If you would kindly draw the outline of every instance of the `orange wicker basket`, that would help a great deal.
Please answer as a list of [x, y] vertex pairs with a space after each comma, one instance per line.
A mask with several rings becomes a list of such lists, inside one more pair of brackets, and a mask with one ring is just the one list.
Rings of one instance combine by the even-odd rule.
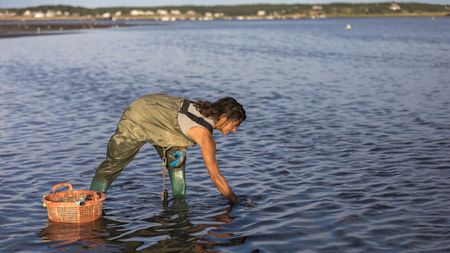
[[[101, 217], [102, 213], [102, 205], [103, 201], [106, 197], [106, 194], [88, 190], [73, 190], [71, 183], [62, 183], [52, 186], [52, 193], [43, 196], [43, 205], [47, 208], [49, 220], [56, 222], [71, 223], [84, 223], [93, 221]], [[57, 189], [62, 187], [68, 187], [68, 191], [64, 191], [56, 192]]]

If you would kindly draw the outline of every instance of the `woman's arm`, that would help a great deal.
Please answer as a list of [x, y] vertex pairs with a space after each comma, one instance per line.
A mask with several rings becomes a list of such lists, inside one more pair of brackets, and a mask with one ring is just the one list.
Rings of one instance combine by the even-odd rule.
[[230, 202], [235, 203], [238, 201], [236, 196], [227, 182], [220, 172], [217, 162], [215, 154], [216, 154], [216, 148], [215, 143], [210, 132], [206, 129], [202, 127], [192, 127], [188, 132], [189, 137], [199, 145], [201, 149], [204, 162], [212, 181], [213, 181], [217, 188]]

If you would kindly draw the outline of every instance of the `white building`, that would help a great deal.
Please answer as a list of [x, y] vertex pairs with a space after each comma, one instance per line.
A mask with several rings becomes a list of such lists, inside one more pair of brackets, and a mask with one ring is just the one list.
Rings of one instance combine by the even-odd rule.
[[131, 16], [137, 16], [142, 15], [142, 11], [138, 10], [131, 10], [130, 13]]
[[168, 15], [169, 12], [166, 10], [158, 9], [156, 13], [159, 15], [166, 16], [164, 15]]
[[178, 10], [171, 10], [170, 13], [172, 15], [181, 15], [181, 12]]
[[401, 7], [399, 5], [395, 3], [391, 3], [390, 7], [389, 8], [390, 10], [395, 11], [400, 11], [401, 9]]
[[312, 8], [313, 11], [322, 11], [323, 9], [323, 7], [319, 5], [314, 5]]
[[262, 10], [260, 10], [257, 12], [257, 16], [265, 16], [266, 15], [266, 11]]
[[44, 18], [45, 16], [45, 14], [41, 12], [37, 12], [35, 13], [34, 14], [34, 18]]
[[57, 14], [53, 11], [49, 10], [50, 11], [47, 11], [45, 15], [47, 18], [51, 18], [55, 16]]

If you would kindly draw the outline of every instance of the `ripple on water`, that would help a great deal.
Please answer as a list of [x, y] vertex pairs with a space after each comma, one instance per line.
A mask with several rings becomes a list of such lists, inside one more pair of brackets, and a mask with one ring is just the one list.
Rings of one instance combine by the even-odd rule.
[[[450, 42], [447, 19], [406, 18], [402, 19], [353, 19], [355, 30], [350, 33], [341, 29], [347, 23], [340, 19], [321, 20], [190, 23], [183, 22], [55, 36], [44, 36], [0, 40], [0, 48], [4, 48], [0, 62], [0, 222], [0, 247], [6, 252], [87, 251], [100, 252], [163, 252], [387, 252], [449, 252], [450, 148], [448, 116], [450, 91], [447, 53]], [[153, 147], [146, 145], [112, 185], [105, 203], [103, 218], [93, 223], [76, 226], [49, 222], [40, 202], [53, 184], [68, 180], [78, 189], [87, 189], [95, 169], [104, 159], [107, 143], [124, 108], [137, 97], [148, 92], [164, 92], [188, 97], [214, 100], [223, 96], [234, 96], [246, 106], [247, 119], [238, 132], [225, 138], [216, 133], [217, 157], [222, 172], [243, 202], [231, 207], [215, 188], [205, 168], [198, 147], [191, 147], [188, 154], [186, 202], [161, 203], [159, 194], [162, 188], [160, 161]]]

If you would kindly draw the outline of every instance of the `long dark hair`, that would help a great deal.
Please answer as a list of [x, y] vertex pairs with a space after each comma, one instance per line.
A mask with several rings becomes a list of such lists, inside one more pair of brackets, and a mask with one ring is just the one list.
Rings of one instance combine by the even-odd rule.
[[207, 101], [201, 100], [193, 103], [196, 108], [203, 117], [212, 118], [216, 123], [223, 114], [227, 119], [233, 121], [239, 121], [241, 124], [246, 118], [246, 114], [244, 109], [242, 105], [235, 100], [234, 98], [230, 97], [224, 97], [212, 103]]

